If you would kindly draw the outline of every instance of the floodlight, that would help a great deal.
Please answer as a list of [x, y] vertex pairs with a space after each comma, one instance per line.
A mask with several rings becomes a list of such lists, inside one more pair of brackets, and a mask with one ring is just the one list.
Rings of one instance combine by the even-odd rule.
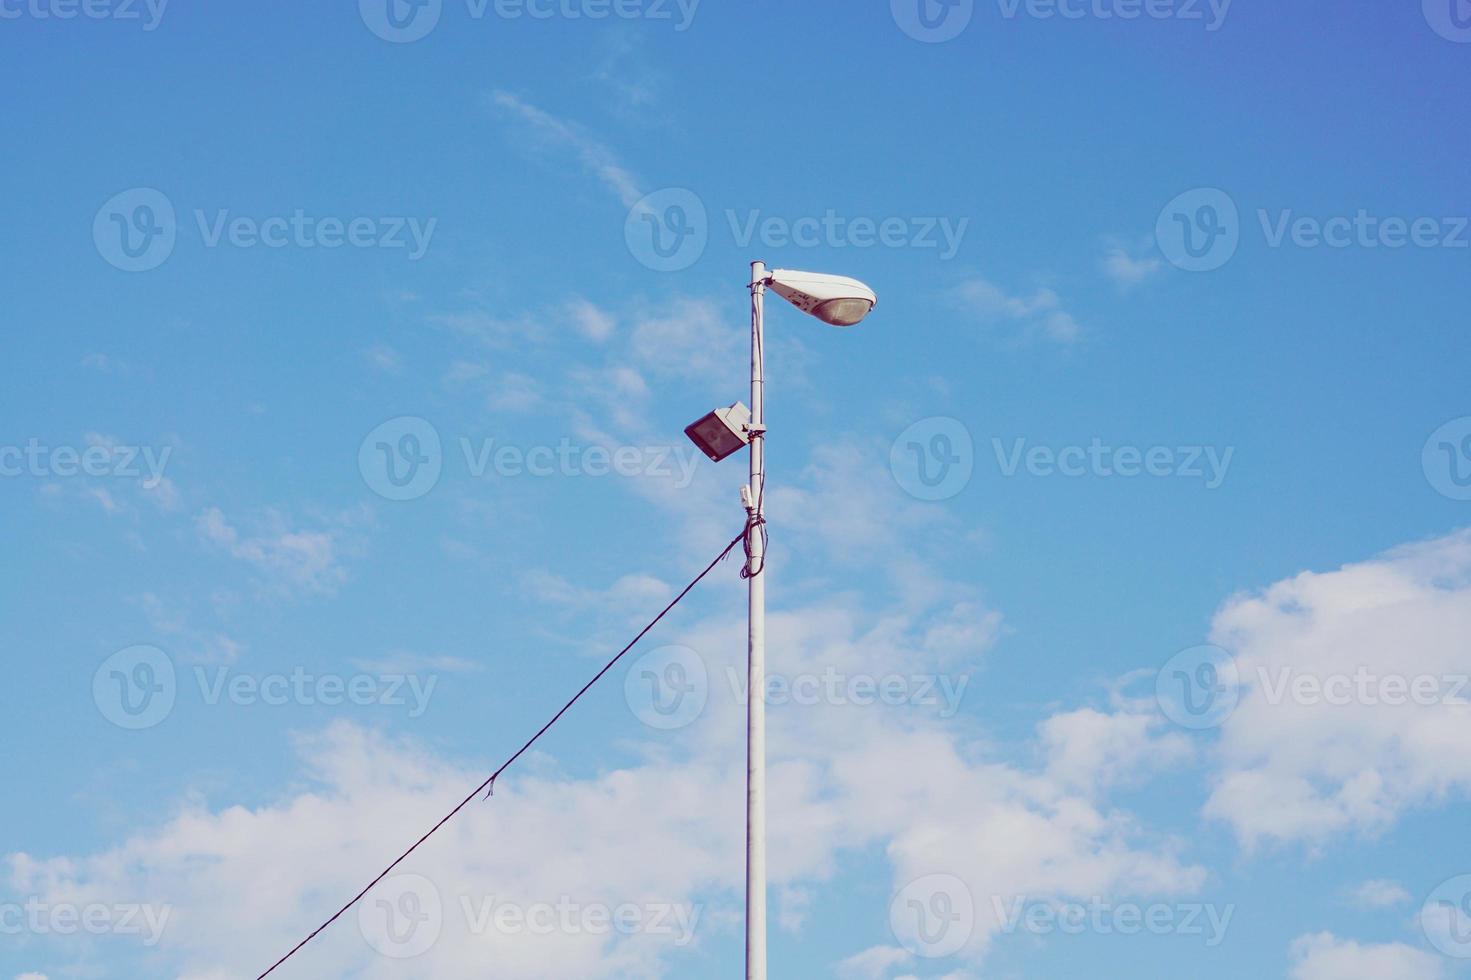
[[858, 280], [843, 276], [778, 269], [771, 272], [768, 282], [771, 289], [799, 309], [835, 326], [845, 327], [855, 325], [865, 317], [876, 306], [876, 295], [872, 289]]
[[684, 429], [686, 434], [696, 446], [712, 460], [718, 462], [738, 451], [750, 442], [751, 411], [740, 401], [729, 407], [716, 409]]

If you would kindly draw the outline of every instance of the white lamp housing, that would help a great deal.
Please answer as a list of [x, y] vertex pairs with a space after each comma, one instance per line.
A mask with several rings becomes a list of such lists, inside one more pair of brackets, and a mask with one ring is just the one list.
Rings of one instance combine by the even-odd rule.
[[716, 409], [685, 428], [685, 433], [698, 448], [713, 461], [718, 462], [738, 451], [750, 442], [751, 411], [740, 401], [729, 407]]
[[855, 279], [835, 275], [779, 269], [771, 272], [768, 282], [770, 288], [799, 309], [831, 325], [843, 327], [855, 325], [870, 313], [876, 305], [876, 294], [870, 287]]

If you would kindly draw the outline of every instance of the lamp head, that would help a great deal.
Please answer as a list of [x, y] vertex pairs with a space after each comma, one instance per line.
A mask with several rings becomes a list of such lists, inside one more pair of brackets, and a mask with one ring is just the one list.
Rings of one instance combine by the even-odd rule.
[[778, 269], [771, 272], [768, 281], [770, 288], [799, 309], [835, 326], [844, 327], [855, 325], [867, 316], [876, 305], [876, 295], [872, 289], [858, 280], [843, 276]]
[[685, 428], [685, 433], [698, 448], [710, 459], [717, 462], [733, 454], [750, 442], [751, 411], [740, 401], [727, 408], [718, 408]]

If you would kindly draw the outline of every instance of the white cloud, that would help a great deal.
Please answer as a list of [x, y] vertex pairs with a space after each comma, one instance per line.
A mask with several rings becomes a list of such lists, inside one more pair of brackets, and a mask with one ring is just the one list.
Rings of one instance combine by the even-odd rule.
[[1080, 339], [1083, 330], [1074, 316], [1063, 308], [1060, 296], [1050, 288], [1040, 288], [1030, 296], [1011, 295], [989, 280], [977, 277], [962, 284], [954, 292], [958, 307], [985, 323], [1013, 323], [1029, 336], [1038, 335], [1059, 343], [1071, 343]]
[[1108, 250], [1102, 262], [1103, 271], [1115, 283], [1126, 289], [1138, 285], [1160, 271], [1164, 265], [1159, 258], [1133, 258], [1123, 246], [1115, 245]]
[[402, 368], [402, 358], [398, 351], [387, 345], [379, 343], [365, 349], [362, 353], [365, 360], [371, 367], [384, 373], [395, 374], [400, 372]]
[[741, 390], [740, 380], [749, 376], [749, 359], [742, 353], [748, 345], [749, 326], [741, 324], [735, 311], [709, 301], [680, 298], [666, 306], [638, 317], [632, 327], [629, 355], [634, 364], [649, 373], [725, 385], [720, 390]]
[[575, 124], [552, 115], [506, 91], [495, 91], [490, 97], [494, 105], [523, 121], [544, 141], [572, 150], [583, 167], [617, 195], [624, 207], [631, 207], [643, 196], [633, 175], [621, 164], [612, 150]]
[[1471, 756], [1463, 748], [1471, 739], [1471, 655], [1463, 639], [1471, 633], [1471, 531], [1401, 548], [1375, 559], [1324, 573], [1303, 573], [1256, 594], [1233, 597], [1215, 617], [1211, 640], [1235, 654], [1243, 685], [1242, 702], [1223, 727], [1219, 749], [1220, 767], [1205, 813], [1228, 822], [1247, 847], [1269, 840], [1317, 844], [1339, 832], [1377, 833], [1391, 826], [1406, 809], [1431, 804], [1471, 790]]
[[1048, 754], [1048, 773], [1066, 786], [1106, 787], [1121, 783], [1132, 783], [1191, 758], [1194, 750], [1191, 741], [1181, 733], [1160, 730], [1166, 726], [1163, 720], [1152, 714], [1123, 712], [1106, 713], [1090, 707], [1051, 716], [1040, 727], [1041, 738]]
[[[646, 902], [701, 909], [694, 945], [735, 930], [741, 900], [743, 821], [742, 700], [726, 681], [745, 628], [741, 618], [704, 622], [675, 639], [704, 654], [710, 677], [709, 707], [677, 741], [632, 743], [643, 762], [577, 780], [560, 776], [547, 756], [535, 756], [501, 782], [493, 799], [473, 805], [401, 869], [432, 880], [449, 910], [439, 942], [417, 963], [427, 975], [467, 975], [492, 957], [501, 976], [582, 978], [665, 975], [685, 950], [670, 935], [511, 934], [471, 930], [460, 902], [554, 903], [564, 896], [581, 905]], [[964, 724], [935, 724], [935, 710], [920, 704], [866, 705], [825, 702], [771, 713], [772, 885], [783, 899], [778, 920], [795, 929], [824, 905], [819, 896], [847, 853], [888, 853], [896, 887], [937, 870], [959, 876], [974, 893], [977, 921], [962, 963], [981, 959], [1001, 931], [992, 897], [1178, 894], [1200, 888], [1205, 872], [1179, 862], [1172, 843], [1150, 838], [1132, 817], [1109, 806], [1096, 788], [989, 760], [968, 743]], [[310, 785], [272, 805], [211, 810], [192, 804], [160, 826], [95, 857], [9, 858], [13, 886], [54, 900], [99, 894], [172, 904], [176, 911], [159, 953], [185, 975], [208, 975], [289, 947], [376, 871], [398, 842], [414, 840], [495, 765], [491, 759], [462, 766], [417, 746], [339, 723], [301, 747]], [[886, 675], [934, 670], [941, 653], [923, 646], [933, 619], [853, 601], [774, 611], [769, 623], [772, 649], [781, 650], [783, 671]], [[351, 914], [303, 954], [302, 968], [315, 975], [387, 976], [385, 964], [366, 950]], [[1081, 756], [1072, 742], [1093, 732], [1064, 724], [1048, 729], [1047, 750], [1062, 759]], [[647, 737], [632, 715], [607, 737]], [[887, 918], [888, 895], [879, 895], [875, 918]]]
[[1293, 980], [1437, 980], [1445, 976], [1442, 962], [1435, 956], [1402, 944], [1364, 945], [1348, 940], [1342, 940], [1329, 933], [1302, 936], [1293, 942], [1291, 951], [1292, 965], [1290, 976]]
[[147, 619], [151, 628], [169, 648], [169, 652], [180, 662], [194, 664], [231, 664], [237, 661], [245, 649], [243, 644], [221, 631], [195, 628], [183, 610], [165, 601], [153, 593], [144, 593], [136, 599]]
[[569, 304], [568, 313], [575, 327], [584, 337], [598, 343], [605, 342], [611, 338], [616, 328], [616, 320], [611, 314], [586, 300], [579, 299]]
[[1388, 908], [1409, 903], [1412, 897], [1406, 889], [1396, 882], [1385, 880], [1371, 880], [1363, 883], [1355, 888], [1352, 894], [1355, 903], [1365, 908], [1378, 909]]
[[227, 520], [218, 508], [210, 507], [197, 515], [195, 526], [202, 539], [254, 568], [268, 587], [277, 591], [331, 595], [346, 581], [347, 573], [341, 562], [341, 529], [332, 527], [308, 531], [290, 528], [280, 514], [269, 511], [258, 534], [243, 534]]
[[849, 957], [837, 965], [838, 975], [846, 980], [879, 980], [887, 974], [891, 968], [907, 963], [913, 959], [913, 955], [902, 947], [892, 946], [876, 946]]

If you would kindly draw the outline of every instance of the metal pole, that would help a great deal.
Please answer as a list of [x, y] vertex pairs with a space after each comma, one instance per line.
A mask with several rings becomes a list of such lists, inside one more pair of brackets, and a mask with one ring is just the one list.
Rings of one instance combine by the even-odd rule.
[[765, 468], [764, 459], [764, 296], [767, 273], [765, 264], [752, 262], [751, 298], [752, 336], [750, 491], [752, 502], [748, 510], [747, 547], [750, 556], [747, 567], [749, 595], [748, 727], [747, 828], [747, 980], [767, 980], [766, 916], [765, 709], [765, 616], [764, 531], [760, 524], [764, 513]]

